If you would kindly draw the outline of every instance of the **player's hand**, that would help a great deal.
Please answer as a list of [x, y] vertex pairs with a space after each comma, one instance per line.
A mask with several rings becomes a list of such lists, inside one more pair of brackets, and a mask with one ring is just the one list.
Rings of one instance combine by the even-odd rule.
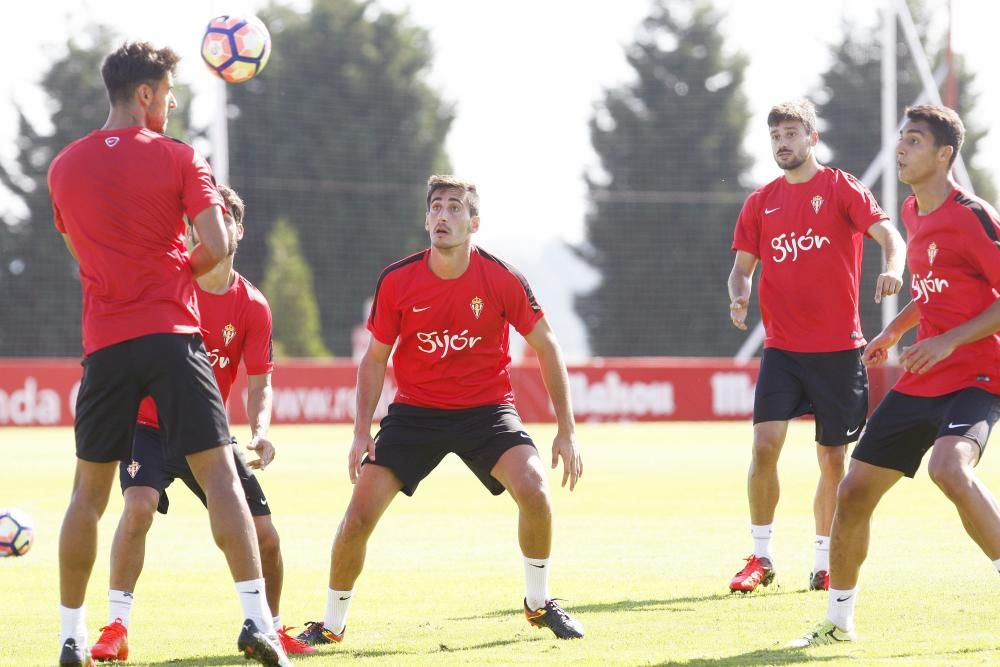
[[265, 437], [259, 436], [255, 436], [251, 442], [247, 447], [248, 450], [256, 453], [257, 458], [248, 462], [249, 467], [253, 469], [264, 470], [273, 460], [275, 456], [275, 449], [270, 440]]
[[747, 314], [748, 298], [743, 296], [738, 296], [732, 300], [729, 307], [732, 324], [738, 329], [743, 330], [747, 330], [746, 320]]
[[904, 348], [900, 357], [900, 363], [906, 371], [917, 374], [925, 373], [938, 363], [949, 356], [954, 350], [956, 346], [952, 343], [946, 334], [942, 334], [922, 340], [910, 346]]
[[571, 492], [583, 474], [583, 466], [581, 453], [573, 435], [558, 433], [553, 441], [551, 467], [555, 470], [561, 457], [564, 465], [562, 484], [564, 488], [569, 480]]
[[880, 303], [882, 297], [895, 295], [899, 293], [903, 283], [901, 274], [889, 272], [883, 272], [878, 277], [875, 289], [874, 299], [875, 303]]
[[364, 457], [367, 452], [368, 459], [375, 460], [375, 442], [369, 432], [364, 434], [355, 434], [349, 454], [348, 466], [350, 479], [353, 485], [359, 478]]
[[871, 341], [867, 345], [863, 353], [862, 362], [866, 367], [871, 368], [878, 366], [884, 363], [888, 360], [889, 352], [898, 342], [898, 336], [893, 336], [885, 331], [883, 331]]

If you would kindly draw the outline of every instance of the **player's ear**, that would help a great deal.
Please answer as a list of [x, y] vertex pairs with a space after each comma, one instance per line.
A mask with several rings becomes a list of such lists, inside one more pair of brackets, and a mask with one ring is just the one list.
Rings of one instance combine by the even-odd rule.
[[470, 228], [473, 233], [478, 231], [480, 224], [480, 216], [476, 215], [471, 218], [470, 223]]
[[819, 138], [818, 131], [813, 130], [809, 136], [810, 145], [814, 147], [818, 144]]

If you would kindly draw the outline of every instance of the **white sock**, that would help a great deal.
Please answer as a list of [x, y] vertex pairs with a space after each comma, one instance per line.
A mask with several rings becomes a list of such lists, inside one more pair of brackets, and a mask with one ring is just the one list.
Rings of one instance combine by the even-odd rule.
[[238, 594], [243, 611], [244, 617], [253, 620], [259, 630], [267, 634], [274, 634], [275, 630], [266, 600], [265, 583], [263, 577], [258, 579], [239, 582], [235, 582], [235, 587]]
[[829, 589], [827, 619], [834, 623], [838, 627], [843, 630], [852, 631], [854, 627], [854, 613], [858, 590], [857, 587], [847, 590]]
[[817, 535], [815, 543], [815, 556], [813, 572], [825, 571], [829, 572], [829, 560], [830, 536]]
[[758, 557], [765, 557], [770, 560], [773, 560], [771, 555], [773, 528], [773, 523], [765, 525], [751, 525], [751, 533], [753, 541], [753, 554]]
[[111, 589], [109, 593], [108, 624], [113, 624], [116, 620], [120, 620], [123, 625], [128, 628], [130, 622], [130, 618], [133, 602], [133, 593], [125, 591]]
[[999, 573], [1000, 571], [1000, 559], [998, 559], [992, 561]]
[[346, 627], [346, 622], [351, 602], [353, 598], [353, 590], [345, 591], [340, 591], [332, 589], [328, 589], [328, 600], [326, 612], [324, 618], [324, 627], [338, 635], [342, 635]]
[[276, 629], [277, 629], [283, 626], [281, 626], [280, 615], [276, 615], [272, 617], [272, 621], [275, 628]]
[[60, 633], [60, 642], [64, 642], [70, 638], [74, 638], [81, 649], [85, 648], [88, 644], [85, 614], [85, 605], [78, 608], [69, 608], [59, 605], [61, 630]]
[[534, 611], [544, 606], [549, 599], [549, 559], [535, 559], [524, 557], [524, 564], [526, 587], [526, 603], [530, 610]]

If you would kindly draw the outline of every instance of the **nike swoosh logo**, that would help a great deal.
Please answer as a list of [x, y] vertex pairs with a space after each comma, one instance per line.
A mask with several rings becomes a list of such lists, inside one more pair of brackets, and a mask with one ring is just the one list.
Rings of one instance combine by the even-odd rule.
[[268, 502], [266, 499], [261, 499], [260, 501], [261, 505], [267, 506]]
[[352, 597], [351, 596], [347, 596], [345, 597], [339, 597], [339, 600], [342, 601], [348, 600]]
[[431, 307], [429, 306], [421, 308], [416, 308], [418, 307], [414, 306], [413, 305], [412, 310], [415, 313], [423, 312]]
[[781, 209], [778, 206], [777, 208], [769, 209], [765, 208], [764, 213], [765, 215], [769, 215], [774, 212]]
[[848, 600], [853, 596], [850, 595], [842, 597], [837, 597], [836, 600], [838, 602], [843, 602]]
[[259, 589], [257, 590], [251, 591], [247, 591], [248, 594], [252, 594], [257, 595], [260, 593]]
[[971, 426], [971, 424], [969, 423], [957, 424], [953, 423], [949, 423], [948, 426], [949, 429], [954, 428], [958, 428]]
[[859, 431], [861, 427], [859, 426], [854, 429], [850, 430], [849, 429], [846, 433], [847, 436], [851, 436], [858, 432]]
[[531, 565], [531, 566], [540, 569], [544, 569], [545, 566], [543, 565], [538, 565], [531, 563], [528, 564]]

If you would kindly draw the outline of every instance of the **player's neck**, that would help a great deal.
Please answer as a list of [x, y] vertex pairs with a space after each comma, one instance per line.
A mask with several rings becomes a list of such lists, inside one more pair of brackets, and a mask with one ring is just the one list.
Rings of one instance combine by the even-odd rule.
[[140, 126], [145, 126], [145, 117], [142, 112], [131, 107], [125, 107], [116, 105], [111, 107], [107, 120], [101, 129], [104, 130], [115, 130], [129, 127]]
[[810, 153], [808, 158], [799, 166], [794, 169], [789, 170], [785, 170], [785, 177], [788, 183], [798, 184], [807, 182], [813, 178], [820, 169], [820, 165], [816, 160], [814, 155]]
[[917, 202], [918, 215], [927, 215], [941, 206], [949, 197], [956, 185], [951, 179], [949, 173], [935, 174], [923, 182], [910, 185]]
[[471, 243], [465, 243], [459, 246], [443, 249], [432, 246], [430, 251], [429, 262], [429, 267], [432, 273], [439, 278], [449, 280], [461, 277], [467, 269], [471, 260]]
[[231, 258], [227, 258], [218, 264], [211, 270], [197, 279], [199, 287], [204, 291], [213, 294], [223, 294], [231, 288], [235, 280], [236, 275]]

